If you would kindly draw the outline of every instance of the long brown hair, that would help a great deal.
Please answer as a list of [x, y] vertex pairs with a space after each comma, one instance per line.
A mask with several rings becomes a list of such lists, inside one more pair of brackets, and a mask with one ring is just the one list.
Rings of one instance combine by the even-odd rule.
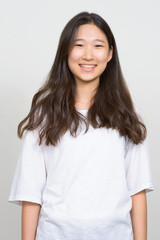
[[[95, 128], [99, 128], [103, 127], [117, 129], [121, 136], [126, 136], [135, 144], [142, 143], [146, 136], [147, 131], [145, 126], [140, 119], [135, 109], [128, 89], [121, 70], [116, 44], [112, 31], [104, 19], [95, 13], [81, 12], [71, 19], [67, 24], [61, 34], [57, 51], [54, 62], [47, 79], [44, 84], [34, 96], [29, 114], [24, 119], [18, 126], [18, 136], [21, 138], [25, 130], [33, 130], [37, 128], [39, 129], [39, 144], [41, 144], [44, 139], [46, 145], [56, 145], [62, 135], [69, 129], [72, 136], [76, 137], [79, 124], [82, 120], [86, 125], [86, 132], [87, 132], [90, 124]], [[68, 66], [68, 55], [72, 45], [76, 31], [82, 24], [94, 24], [104, 32], [107, 38], [110, 49], [113, 45], [113, 54], [112, 58], [108, 63], [106, 68], [100, 77], [99, 85], [95, 94], [93, 97], [93, 103], [90, 107], [86, 118], [79, 112], [75, 109], [76, 85], [73, 75]]]

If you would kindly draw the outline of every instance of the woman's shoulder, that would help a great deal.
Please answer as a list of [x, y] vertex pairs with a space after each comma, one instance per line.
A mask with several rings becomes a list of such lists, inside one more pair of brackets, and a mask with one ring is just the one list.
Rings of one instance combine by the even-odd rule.
[[23, 146], [27, 146], [30, 147], [35, 148], [35, 150], [40, 148], [43, 144], [43, 142], [40, 146], [39, 141], [39, 129], [37, 128], [33, 130], [26, 130], [25, 132], [22, 140]]

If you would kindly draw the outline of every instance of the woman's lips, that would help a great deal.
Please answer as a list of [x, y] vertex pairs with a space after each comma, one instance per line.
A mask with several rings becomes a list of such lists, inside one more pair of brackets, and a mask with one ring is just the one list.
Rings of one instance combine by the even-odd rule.
[[94, 70], [97, 65], [95, 64], [79, 64], [82, 70], [89, 72]]

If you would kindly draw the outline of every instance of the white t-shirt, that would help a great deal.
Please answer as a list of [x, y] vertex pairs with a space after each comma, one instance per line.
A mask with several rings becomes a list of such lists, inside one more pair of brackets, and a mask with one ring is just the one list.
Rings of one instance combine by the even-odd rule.
[[[38, 130], [28, 131], [24, 137], [22, 150], [17, 165], [8, 201], [22, 206], [22, 201], [28, 201], [41, 204], [41, 208], [37, 230], [36, 240], [133, 240], [133, 233], [130, 212], [132, 205], [132, 200], [131, 196], [145, 189], [148, 192], [153, 190], [153, 186], [149, 159], [148, 154], [147, 140], [138, 145], [128, 142], [126, 137], [122, 137], [117, 130], [102, 128], [95, 129], [91, 126], [86, 134], [84, 135], [85, 125], [81, 124], [81, 130], [76, 138], [71, 136], [69, 130], [64, 134], [57, 146], [38, 145]], [[79, 110], [82, 114], [86, 115], [88, 110]]]

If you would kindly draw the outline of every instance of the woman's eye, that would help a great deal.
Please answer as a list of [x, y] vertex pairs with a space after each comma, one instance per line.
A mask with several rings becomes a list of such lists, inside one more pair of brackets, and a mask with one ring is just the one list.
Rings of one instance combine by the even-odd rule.
[[77, 44], [74, 46], [83, 47], [83, 45], [81, 44]]
[[101, 45], [95, 45], [95, 47], [104, 47]]

